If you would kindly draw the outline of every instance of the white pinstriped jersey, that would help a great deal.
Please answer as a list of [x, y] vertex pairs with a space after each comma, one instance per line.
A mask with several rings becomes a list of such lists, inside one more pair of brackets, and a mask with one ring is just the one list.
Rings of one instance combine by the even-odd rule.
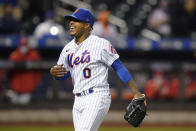
[[74, 39], [65, 46], [62, 51], [60, 55], [59, 59], [57, 63], [58, 65], [63, 64], [67, 71], [70, 71], [74, 88], [73, 93], [81, 93], [81, 92], [93, 87], [99, 87], [109, 88], [109, 85], [107, 81], [108, 75], [108, 66], [111, 66], [114, 61], [119, 58], [119, 56], [116, 51], [112, 46], [109, 41], [106, 40], [102, 38], [100, 38], [94, 35], [90, 35], [88, 38], [78, 45], [75, 43], [75, 39]]

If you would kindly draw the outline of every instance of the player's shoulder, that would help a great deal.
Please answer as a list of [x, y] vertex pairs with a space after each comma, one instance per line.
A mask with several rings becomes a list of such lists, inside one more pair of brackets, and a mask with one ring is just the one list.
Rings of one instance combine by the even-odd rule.
[[101, 37], [95, 35], [91, 35], [91, 41], [92, 39], [94, 43], [92, 44], [98, 44], [102, 47], [106, 46], [111, 43], [109, 42], [111, 41], [106, 40], [105, 38], [101, 38]]
[[90, 35], [91, 39], [98, 40], [96, 41], [103, 42], [107, 42], [109, 41], [104, 38], [100, 37], [96, 35], [91, 35], [91, 37]]

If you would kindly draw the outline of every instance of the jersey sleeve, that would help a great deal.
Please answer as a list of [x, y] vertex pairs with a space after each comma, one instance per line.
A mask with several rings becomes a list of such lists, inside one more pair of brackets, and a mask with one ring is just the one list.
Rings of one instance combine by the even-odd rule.
[[119, 54], [118, 56], [116, 49], [115, 51], [115, 48], [112, 46], [113, 45], [108, 42], [106, 42], [105, 44], [104, 42], [103, 48], [101, 52], [101, 57], [102, 63], [103, 61], [106, 65], [111, 66], [114, 61], [119, 58]]

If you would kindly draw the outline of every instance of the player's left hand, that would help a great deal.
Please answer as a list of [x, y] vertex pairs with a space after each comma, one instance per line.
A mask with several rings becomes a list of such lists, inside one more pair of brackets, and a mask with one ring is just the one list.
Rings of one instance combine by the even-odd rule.
[[[136, 93], [133, 98], [134, 99], [142, 98], [146, 96], [145, 95], [140, 93]], [[147, 105], [146, 100], [145, 98], [144, 103], [146, 105]]]
[[[126, 112], [124, 116], [124, 118], [127, 122], [135, 127], [138, 127], [141, 123], [145, 117], [146, 115], [147, 109], [145, 95], [140, 94], [142, 95], [140, 95], [139, 92], [136, 96], [136, 93], [133, 99], [128, 105], [126, 108]], [[139, 96], [143, 95], [142, 96], [142, 97]]]

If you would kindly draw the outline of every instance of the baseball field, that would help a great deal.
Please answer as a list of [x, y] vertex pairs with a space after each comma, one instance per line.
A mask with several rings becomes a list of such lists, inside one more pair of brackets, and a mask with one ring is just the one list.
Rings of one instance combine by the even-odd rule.
[[[50, 127], [42, 126], [0, 126], [0, 131], [73, 131], [75, 130], [71, 127], [57, 126], [51, 126], [53, 127], [49, 126]], [[119, 127], [120, 128], [114, 127], [116, 128], [108, 127], [103, 127], [102, 129], [101, 127], [99, 131], [120, 131], [118, 130], [123, 131], [195, 131], [196, 129], [196, 128], [184, 128], [166, 127], [154, 128], [148, 127], [142, 128], [144, 127], [140, 128], [129, 128], [125, 127], [127, 128]]]

